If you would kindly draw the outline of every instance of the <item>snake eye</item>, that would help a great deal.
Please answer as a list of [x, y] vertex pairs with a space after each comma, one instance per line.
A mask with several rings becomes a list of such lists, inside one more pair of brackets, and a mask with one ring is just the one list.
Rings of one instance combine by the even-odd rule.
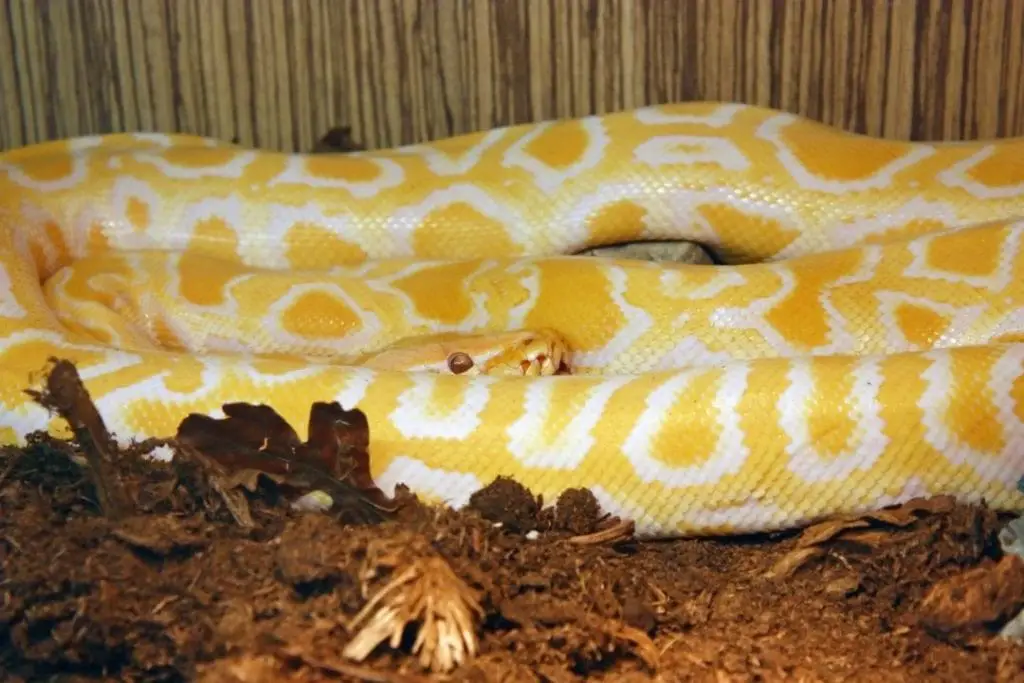
[[474, 364], [473, 360], [469, 355], [464, 352], [454, 352], [447, 357], [447, 365], [449, 369], [453, 374], [458, 375], [462, 374], [473, 368]]

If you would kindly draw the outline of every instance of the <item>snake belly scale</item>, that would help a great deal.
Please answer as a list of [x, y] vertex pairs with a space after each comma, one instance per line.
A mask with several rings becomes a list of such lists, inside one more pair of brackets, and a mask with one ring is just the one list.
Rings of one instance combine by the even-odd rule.
[[[20, 444], [32, 430], [67, 431], [23, 393], [53, 355], [73, 359], [110, 428], [122, 439], [171, 435], [188, 412], [216, 413], [225, 401], [266, 402], [302, 432], [311, 402], [336, 400], [369, 416], [373, 474], [384, 489], [402, 481], [419, 494], [458, 505], [500, 473], [513, 477], [551, 502], [565, 487], [589, 487], [607, 510], [634, 519], [640, 537], [774, 530], [935, 493], [1011, 510], [1023, 508], [1017, 484], [1024, 471], [1024, 220], [1024, 139], [934, 144], [865, 138], [785, 113], [748, 106], [708, 102], [657, 106], [600, 116], [507, 127], [414, 146], [342, 155], [288, 155], [189, 136], [121, 134], [42, 143], [0, 154], [0, 440]], [[420, 338], [459, 348], [459, 338], [500, 341], [523, 332], [562, 339], [572, 375], [455, 374], [376, 365], [363, 359]], [[648, 239], [689, 239], [711, 249], [726, 265], [699, 266], [571, 256], [587, 246]]]

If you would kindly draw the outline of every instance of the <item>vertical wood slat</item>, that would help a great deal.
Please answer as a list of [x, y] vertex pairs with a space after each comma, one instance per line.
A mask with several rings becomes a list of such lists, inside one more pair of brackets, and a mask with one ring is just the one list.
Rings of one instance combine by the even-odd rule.
[[209, 135], [274, 149], [305, 150], [330, 126], [351, 125], [356, 138], [371, 148], [411, 143], [497, 126], [549, 118], [588, 115], [662, 102], [705, 99], [749, 102], [791, 111], [854, 131], [903, 139], [957, 139], [1024, 135], [1024, 0], [566, 0], [103, 0], [0, 0], [0, 149], [67, 136], [127, 130], [179, 131]]

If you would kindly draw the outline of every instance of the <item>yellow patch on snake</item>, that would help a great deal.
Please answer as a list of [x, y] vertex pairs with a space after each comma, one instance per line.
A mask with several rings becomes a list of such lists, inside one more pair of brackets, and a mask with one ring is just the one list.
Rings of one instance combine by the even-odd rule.
[[562, 121], [552, 125], [530, 140], [523, 147], [523, 151], [553, 169], [564, 170], [583, 160], [591, 141], [589, 133], [579, 121]]
[[927, 247], [926, 262], [929, 267], [946, 272], [978, 277], [989, 276], [996, 273], [1000, 264], [1001, 252], [1007, 233], [1003, 230], [986, 232], [982, 234], [966, 231], [951, 233], [932, 239]]
[[950, 432], [963, 443], [978, 451], [990, 454], [998, 453], [1003, 448], [1005, 441], [1002, 424], [990, 390], [988, 386], [988, 380], [992, 372], [992, 367], [999, 358], [990, 356], [982, 359], [971, 359], [971, 362], [954, 358], [951, 364], [952, 386], [948, 389], [951, 393], [971, 397], [971, 401], [960, 401], [951, 403], [945, 416]]
[[[291, 264], [307, 269], [327, 269], [342, 264], [363, 262], [367, 257], [366, 252], [359, 246], [340, 237], [334, 232], [322, 226], [309, 223], [296, 223], [288, 231], [283, 240], [286, 256]], [[308, 244], [318, 244], [317, 250], [311, 252], [308, 248]]]
[[[442, 265], [429, 266], [394, 281], [394, 287], [404, 293], [412, 301], [417, 314], [430, 320], [448, 324], [454, 324], [465, 320], [474, 309], [464, 285], [477, 270], [480, 264], [470, 261]], [[439, 291], [446, 292], [445, 296], [436, 296]]]
[[857, 447], [856, 440], [870, 435], [858, 432], [859, 423], [848, 415], [855, 400], [855, 377], [848, 368], [827, 358], [816, 358], [809, 361], [813, 386], [811, 390], [818, 399], [808, 404], [806, 417], [809, 439], [818, 455], [824, 458], [838, 456]]
[[285, 330], [297, 336], [303, 336], [321, 339], [342, 339], [363, 327], [362, 318], [344, 301], [322, 290], [308, 290], [293, 298], [280, 314], [281, 325]]
[[412, 246], [415, 252], [426, 258], [448, 258], [463, 251], [463, 241], [458, 234], [448, 235], [438, 235], [435, 230], [437, 225], [454, 224], [473, 224], [475, 234], [495, 252], [510, 256], [522, 253], [522, 248], [512, 240], [505, 225], [495, 218], [486, 215], [469, 203], [461, 201], [457, 201], [443, 205], [428, 212], [414, 232], [412, 239]]
[[[237, 252], [238, 244], [238, 235], [222, 218], [211, 217], [203, 220], [196, 225], [190, 243], [204, 245], [204, 249], [184, 250], [178, 262], [178, 292], [189, 302], [199, 306], [218, 306], [224, 304], [229, 298], [226, 287], [233, 279], [250, 270], [242, 264]], [[221, 262], [212, 261], [211, 256]]]
[[[625, 321], [623, 314], [610, 296], [611, 284], [600, 268], [581, 270], [574, 267], [572, 261], [555, 259], [544, 262], [537, 270], [539, 292], [531, 310], [525, 317], [524, 326], [528, 328], [548, 327], [565, 331], [566, 340], [573, 349], [602, 347], [613, 338]], [[587, 307], [604, 312], [599, 325], [593, 324], [593, 318], [582, 309], [577, 298], [568, 294], [570, 292], [587, 292]], [[579, 325], [584, 321], [591, 323], [584, 326]], [[586, 340], [586, 344], [580, 344], [582, 339]]]
[[356, 183], [367, 183], [379, 179], [383, 174], [383, 169], [374, 160], [351, 156], [342, 156], [331, 154], [313, 155], [305, 159], [305, 169], [308, 174], [315, 177], [332, 180], [341, 180]]
[[1014, 378], [1010, 391], [1010, 396], [1013, 402], [1012, 409], [1013, 414], [1019, 421], [1024, 422], [1024, 375]]
[[591, 243], [600, 245], [623, 241], [639, 240], [642, 236], [644, 231], [644, 221], [648, 210], [632, 201], [626, 200], [621, 200], [604, 205], [594, 214], [588, 218], [588, 226]]
[[[913, 148], [909, 144], [890, 140], [873, 140], [851, 135], [847, 136], [836, 135], [835, 131], [823, 126], [786, 126], [781, 129], [779, 137], [807, 171], [820, 178], [838, 181], [849, 181], [866, 180], [875, 176], [891, 164], [907, 156]], [[843, 158], [843, 163], [836, 163], [836, 158]]]
[[1024, 143], [1009, 141], [994, 146], [991, 153], [983, 159], [974, 164], [966, 171], [966, 175], [975, 181], [988, 187], [997, 188], [1019, 186], [1024, 178]]
[[126, 204], [125, 213], [130, 223], [136, 230], [141, 231], [149, 227], [150, 221], [150, 207], [146, 202], [133, 196], [128, 198]]
[[[14, 368], [32, 368], [31, 372], [39, 373], [46, 365], [50, 357], [68, 357], [68, 350], [61, 345], [44, 339], [25, 337], [22, 341], [7, 344], [0, 352], [0, 366]], [[17, 408], [32, 402], [31, 398], [23, 391], [28, 385], [8, 382], [0, 382], [0, 399], [5, 407], [12, 409]], [[106, 351], [101, 349], [96, 351], [75, 350], [73, 354], [75, 361], [83, 367], [101, 364], [105, 361]]]
[[48, 157], [44, 163], [38, 161], [34, 163], [25, 165], [20, 169], [22, 173], [33, 181], [43, 183], [57, 181], [72, 176], [75, 170], [74, 158], [69, 154], [59, 155], [55, 154]]
[[823, 309], [820, 291], [830, 284], [856, 271], [861, 262], [861, 255], [853, 251], [842, 251], [811, 261], [794, 261], [788, 270], [794, 278], [794, 286], [789, 295], [765, 314], [765, 319], [788, 340], [796, 346], [808, 349], [826, 344], [829, 339], [830, 329], [827, 312]]
[[652, 435], [648, 446], [653, 453], [659, 454], [656, 460], [669, 467], [694, 467], [708, 462], [719, 452], [723, 429], [720, 412], [705, 401], [721, 390], [721, 385], [725, 378], [724, 370], [708, 368], [691, 371], [689, 379], [674, 396], [673, 400], [676, 405], [693, 407], [685, 413], [686, 423], [682, 426], [687, 436], [685, 443], [680, 443], [678, 436], [673, 430], [657, 429]]
[[910, 342], [923, 348], [933, 345], [949, 327], [952, 318], [943, 315], [931, 308], [907, 303], [900, 303], [895, 310], [895, 320], [898, 325], [903, 336]]
[[[708, 224], [713, 231], [727, 244], [735, 242], [735, 238], [742, 234], [748, 236], [750, 252], [754, 253], [776, 255], [800, 237], [796, 230], [786, 228], [777, 220], [741, 211], [726, 204], [704, 203], [697, 207], [697, 212]], [[728, 259], [736, 256], [725, 247], [723, 257]]]
[[110, 244], [105, 234], [104, 226], [101, 223], [97, 222], [91, 225], [88, 232], [85, 248], [86, 254], [100, 254], [110, 250]]

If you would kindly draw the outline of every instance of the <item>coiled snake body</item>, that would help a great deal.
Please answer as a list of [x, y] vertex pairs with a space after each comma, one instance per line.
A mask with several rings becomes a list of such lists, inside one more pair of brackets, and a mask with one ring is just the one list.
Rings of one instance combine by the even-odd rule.
[[[363, 409], [370, 421], [373, 474], [384, 489], [397, 482], [457, 505], [498, 474], [510, 475], [550, 501], [566, 487], [589, 487], [606, 509], [634, 519], [642, 537], [776, 529], [941, 492], [1007, 509], [1023, 507], [1016, 483], [1024, 473], [1024, 221], [1024, 141], [915, 144], [855, 136], [788, 114], [736, 104], [691, 103], [506, 128], [406, 148], [344, 155], [284, 155], [188, 136], [125, 134], [39, 144], [0, 155], [0, 438], [18, 444], [33, 429], [63, 430], [22, 392], [51, 355], [73, 359], [111, 429], [124, 439], [171, 435], [188, 412], [213, 413], [230, 401], [270, 404], [301, 432], [312, 401], [333, 400]], [[570, 256], [587, 246], [650, 239], [688, 239], [704, 244], [729, 265], [698, 266]], [[453, 352], [478, 370], [495, 365], [513, 373], [446, 372]], [[546, 369], [562, 350], [573, 374], [551, 376]]]

